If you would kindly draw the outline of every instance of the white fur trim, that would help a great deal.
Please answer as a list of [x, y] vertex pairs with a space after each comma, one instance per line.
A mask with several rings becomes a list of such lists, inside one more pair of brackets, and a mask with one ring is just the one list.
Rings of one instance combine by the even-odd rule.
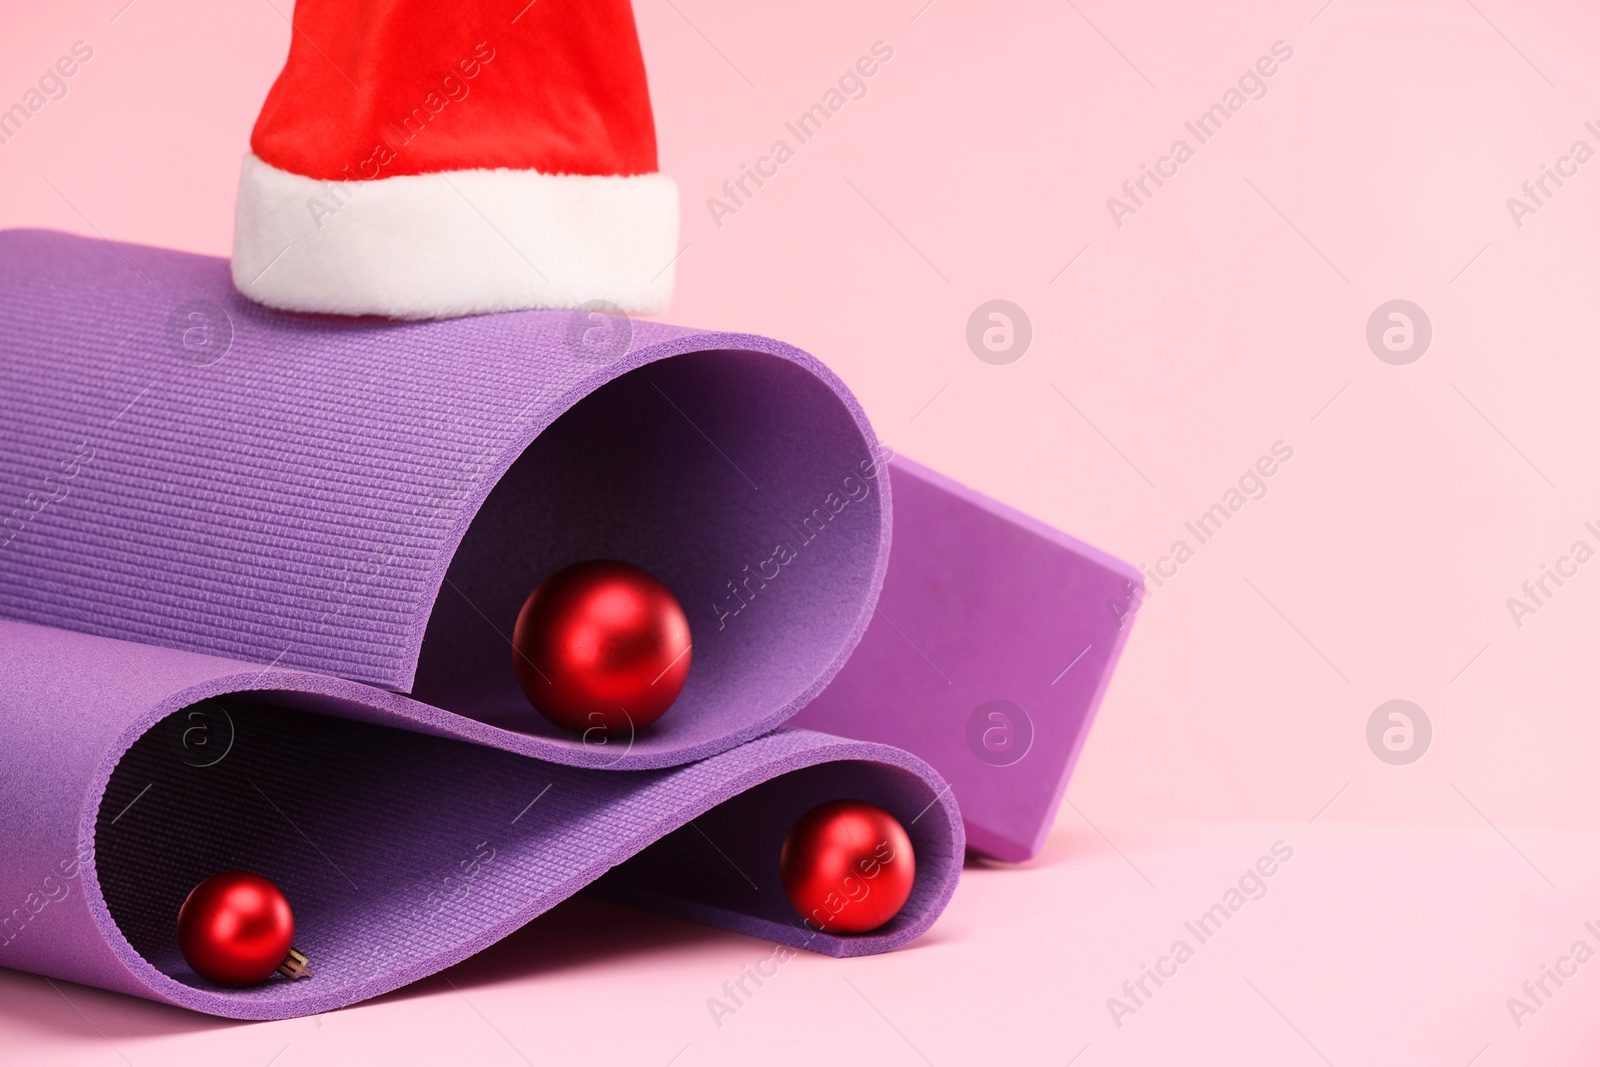
[[243, 160], [231, 272], [238, 290], [260, 303], [289, 310], [418, 319], [532, 308], [567, 308], [605, 299], [627, 311], [650, 313], [665, 310], [672, 290], [678, 226], [676, 183], [664, 175], [612, 176], [548, 175], [533, 171], [479, 169], [341, 183], [321, 181], [283, 171], [248, 153]]

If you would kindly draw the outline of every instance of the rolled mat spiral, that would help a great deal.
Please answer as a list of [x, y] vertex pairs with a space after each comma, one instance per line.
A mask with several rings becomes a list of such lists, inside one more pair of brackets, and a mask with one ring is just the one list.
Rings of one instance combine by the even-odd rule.
[[[668, 770], [616, 772], [568, 767], [469, 742], [448, 721], [423, 721], [407, 698], [348, 681], [12, 622], [0, 622], [0, 907], [0, 964], [235, 1018], [281, 1018], [330, 1010], [409, 983], [470, 956], [580, 889], [833, 956], [879, 952], [907, 943], [929, 928], [954, 891], [965, 848], [960, 816], [942, 780], [918, 759], [896, 748], [785, 728], [705, 760]], [[870, 934], [844, 937], [812, 932], [791, 909], [778, 882], [778, 854], [786, 830], [806, 809], [842, 795], [867, 800], [893, 813], [911, 835], [918, 870], [912, 896], [891, 923]], [[295, 904], [297, 945], [311, 957], [313, 978], [225, 990], [195, 975], [176, 949], [175, 916], [187, 890], [210, 873], [247, 869], [276, 881]]]
[[[490, 725], [473, 737], [552, 762], [620, 769], [662, 767], [698, 759], [770, 730], [821, 691], [860, 640], [884, 579], [890, 532], [888, 481], [866, 418], [843, 384], [814, 358], [775, 340], [616, 319], [611, 342], [590, 344], [591, 316], [582, 312], [525, 312], [423, 323], [281, 314], [238, 297], [225, 260], [38, 231], [0, 232], [0, 552], [0, 617], [369, 682]], [[609, 556], [657, 575], [686, 607], [693, 638], [693, 672], [671, 713], [624, 747], [594, 748], [532, 714], [513, 677], [508, 636], [524, 597], [546, 575], [570, 562]], [[780, 542], [798, 549], [752, 610], [729, 625], [729, 610]]]
[[[778, 726], [829, 684], [864, 632], [884, 578], [891, 524], [886, 463], [854, 398], [820, 362], [780, 342], [575, 312], [526, 312], [421, 324], [290, 316], [242, 301], [220, 259], [34, 231], [0, 232], [0, 494], [0, 708], [0, 963], [241, 1019], [323, 1012], [398, 987], [470, 955], [581, 888], [836, 956], [885, 951], [927, 930], [954, 890], [966, 839], [947, 784], [925, 762], [896, 748]], [[597, 556], [624, 559], [660, 577], [686, 606], [694, 639], [694, 667], [680, 700], [659, 723], [600, 745], [566, 735], [531, 714], [513, 678], [507, 634], [526, 593], [556, 567]], [[786, 903], [776, 873], [783, 832], [809, 806], [845, 795], [880, 804], [908, 826], [918, 861], [912, 899], [885, 928], [848, 939], [812, 932]], [[184, 893], [206, 874], [237, 867], [272, 877], [295, 902], [297, 945], [311, 955], [314, 978], [228, 991], [193, 974], [176, 949], [174, 919]]]

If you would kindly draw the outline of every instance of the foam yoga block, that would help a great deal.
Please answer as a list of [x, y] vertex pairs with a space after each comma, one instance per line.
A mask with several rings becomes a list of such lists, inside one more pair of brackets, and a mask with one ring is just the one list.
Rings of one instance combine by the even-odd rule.
[[1005, 861], [1021, 861], [1039, 853], [1142, 599], [1143, 579], [1135, 568], [911, 461], [898, 456], [889, 464], [896, 508], [896, 537], [874, 623], [848, 663], [822, 695], [792, 720], [796, 725], [901, 746], [929, 761], [950, 783], [960, 802], [972, 850]]
[[[778, 341], [560, 311], [520, 312], [423, 324], [276, 313], [237, 296], [225, 260], [40, 231], [0, 232], [0, 461], [0, 617], [365, 681], [487, 725], [458, 727], [476, 740], [558, 763], [620, 769], [664, 767], [704, 757], [771, 730], [820, 691], [848, 656], [871, 617], [886, 563], [890, 524], [887, 478], [866, 418], [841, 382], [815, 359]], [[548, 573], [583, 558], [621, 558], [658, 576], [686, 607], [694, 640], [693, 667], [680, 699], [656, 725], [600, 746], [565, 733], [531, 711], [512, 674], [509, 636], [524, 597]]]
[[[466, 958], [580, 889], [841, 957], [881, 951], [912, 941], [929, 927], [952, 893], [964, 853], [960, 818], [942, 780], [919, 759], [894, 748], [785, 728], [695, 764], [658, 771], [606, 772], [554, 764], [463, 741], [459, 719], [425, 724], [402, 713], [405, 698], [355, 682], [12, 622], [0, 622], [0, 921], [0, 964], [235, 1018], [280, 1018], [324, 1011], [390, 990]], [[892, 812], [910, 832], [917, 857], [917, 881], [906, 907], [881, 930], [852, 938], [813, 933], [788, 907], [778, 877], [778, 856], [786, 828], [810, 806], [841, 796], [861, 797]], [[296, 909], [295, 944], [310, 956], [313, 978], [225, 990], [194, 975], [176, 948], [174, 923], [185, 893], [204, 876], [226, 869], [249, 869], [277, 882]]]

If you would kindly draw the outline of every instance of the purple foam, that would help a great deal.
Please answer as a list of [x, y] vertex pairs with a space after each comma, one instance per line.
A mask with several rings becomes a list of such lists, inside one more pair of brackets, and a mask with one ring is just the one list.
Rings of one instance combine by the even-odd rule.
[[[578, 888], [838, 955], [884, 950], [926, 930], [953, 889], [964, 839], [949, 785], [911, 754], [799, 730], [762, 736], [821, 691], [801, 722], [915, 751], [945, 774], [968, 813], [973, 848], [1009, 860], [1037, 852], [1121, 646], [1139, 577], [1130, 567], [904, 460], [892, 465], [905, 504], [882, 609], [874, 615], [889, 540], [889, 480], [861, 411], [839, 381], [807, 355], [769, 339], [633, 322], [619, 358], [583, 339], [594, 321], [565, 312], [527, 312], [419, 325], [274, 313], [236, 298], [222, 260], [35, 232], [0, 232], [0, 613], [62, 630], [0, 624], [0, 850], [20, 861], [0, 877], [22, 934], [60, 928], [62, 937], [7, 936], [0, 962], [229, 1015], [297, 1015], [372, 996], [469, 955]], [[697, 645], [689, 689], [658, 727], [607, 745], [584, 745], [529, 715], [512, 681], [506, 636], [526, 590], [555, 567], [595, 555], [630, 559], [663, 577], [687, 606]], [[776, 887], [776, 840], [806, 806], [843, 794], [876, 801], [910, 823], [924, 867], [910, 908], [880, 935], [842, 940], [800, 931]], [[233, 993], [204, 988], [164, 939], [173, 894], [217, 866], [257, 866], [288, 884], [323, 940], [318, 982]], [[468, 797], [553, 820], [496, 852], [497, 869], [452, 897], [448, 916], [415, 935], [416, 891], [454, 870], [453, 846], [482, 841]], [[159, 755], [219, 693], [225, 701], [253, 737], [198, 786], [179, 779], [200, 769]], [[972, 722], [996, 699], [1023, 710], [1035, 735], [1019, 756]], [[44, 877], [83, 848], [82, 893], [54, 903]], [[306, 840], [309, 835], [372, 874], [370, 888]], [[556, 782], [570, 801], [525, 808], [531, 791]]]
[[902, 747], [930, 762], [951, 784], [961, 804], [969, 846], [977, 852], [1010, 862], [1031, 858], [1040, 850], [1131, 626], [1144, 584], [1136, 568], [899, 456], [890, 463], [896, 511], [896, 535], [876, 618], [846, 666], [823, 693], [792, 720], [794, 725]]
[[[536, 761], [479, 744], [444, 725], [424, 735], [399, 709], [406, 699], [354, 682], [13, 622], [0, 622], [0, 949], [0, 964], [230, 1017], [281, 1018], [330, 1010], [406, 984], [469, 956], [598, 878], [597, 891], [767, 939], [840, 956], [883, 951], [912, 941], [929, 927], [952, 894], [964, 853], [960, 816], [942, 780], [920, 760], [892, 748], [786, 728], [700, 762], [669, 770], [610, 773]], [[911, 831], [919, 869], [907, 907], [882, 931], [852, 938], [813, 934], [788, 907], [777, 881], [777, 855], [783, 832], [800, 811], [837, 796], [856, 796], [885, 806]], [[296, 943], [312, 957], [314, 978], [237, 990], [216, 988], [191, 973], [174, 947], [172, 927], [183, 892], [203, 875], [234, 866], [256, 870], [282, 884], [297, 909]]]
[[[225, 260], [40, 231], [5, 231], [0, 245], [0, 617], [369, 682], [493, 725], [473, 739], [555, 762], [622, 769], [670, 766], [709, 755], [770, 730], [819, 692], [848, 656], [869, 621], [885, 567], [890, 525], [888, 490], [868, 423], [842, 383], [811, 356], [772, 339], [621, 320], [626, 352], [611, 359], [602, 319], [573, 312], [524, 312], [424, 323], [293, 315], [259, 307], [236, 295]], [[620, 746], [589, 747], [531, 713], [512, 676], [508, 636], [523, 598], [549, 572], [582, 558], [619, 557], [657, 574], [686, 606], [695, 644], [689, 685], [666, 717]], [[790, 545], [792, 560], [774, 563], [777, 545]]]

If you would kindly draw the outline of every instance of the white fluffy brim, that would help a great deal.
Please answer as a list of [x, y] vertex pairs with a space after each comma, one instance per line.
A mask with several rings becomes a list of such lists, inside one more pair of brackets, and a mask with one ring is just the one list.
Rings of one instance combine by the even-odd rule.
[[631, 313], [664, 311], [672, 290], [678, 223], [676, 183], [661, 173], [632, 176], [547, 175], [532, 171], [479, 169], [341, 183], [321, 181], [283, 171], [248, 153], [243, 161], [231, 271], [239, 292], [261, 303], [288, 310], [420, 319], [534, 308], [569, 308], [604, 299]]

